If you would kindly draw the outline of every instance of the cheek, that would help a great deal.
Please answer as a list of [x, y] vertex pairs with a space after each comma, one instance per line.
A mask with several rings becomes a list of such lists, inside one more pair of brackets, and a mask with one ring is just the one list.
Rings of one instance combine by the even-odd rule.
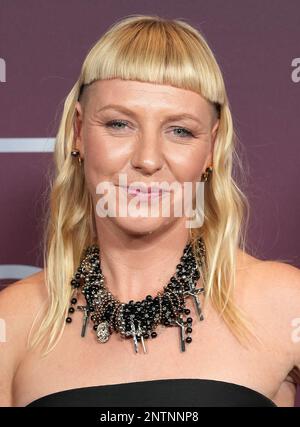
[[88, 174], [99, 178], [105, 176], [109, 177], [119, 171], [122, 167], [126, 158], [126, 153], [125, 146], [111, 137], [103, 134], [103, 131], [95, 126], [90, 129], [87, 129], [83, 135], [84, 143], [84, 155], [86, 170]]
[[203, 168], [209, 152], [206, 145], [203, 144], [202, 146], [197, 146], [193, 147], [188, 145], [179, 150], [174, 150], [168, 153], [168, 161], [174, 175], [179, 182], [192, 182], [199, 181], [201, 177]]

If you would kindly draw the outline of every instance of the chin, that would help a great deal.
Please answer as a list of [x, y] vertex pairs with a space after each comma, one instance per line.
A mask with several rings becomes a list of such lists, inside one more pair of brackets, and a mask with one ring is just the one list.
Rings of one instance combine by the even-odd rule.
[[166, 227], [170, 224], [170, 218], [159, 217], [157, 218], [148, 218], [138, 217], [134, 218], [127, 217], [125, 218], [114, 218], [115, 226], [121, 228], [125, 232], [129, 234], [141, 236], [151, 234], [161, 230]]

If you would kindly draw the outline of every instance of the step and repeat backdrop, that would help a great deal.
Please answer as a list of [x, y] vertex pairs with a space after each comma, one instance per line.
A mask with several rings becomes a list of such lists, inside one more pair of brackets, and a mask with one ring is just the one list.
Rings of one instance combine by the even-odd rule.
[[65, 97], [77, 79], [82, 62], [89, 48], [112, 23], [127, 15], [136, 13], [161, 15], [165, 17], [185, 19], [202, 32], [215, 54], [223, 73], [230, 101], [235, 128], [241, 144], [240, 155], [244, 165], [244, 188], [251, 206], [247, 246], [253, 255], [262, 259], [276, 259], [285, 261], [300, 268], [300, 120], [300, 0], [251, 0], [202, 0], [127, 1], [39, 0], [0, 0], [0, 240], [0, 288], [16, 280], [43, 269], [42, 252], [43, 217], [47, 211], [48, 186], [52, 168], [52, 151]]

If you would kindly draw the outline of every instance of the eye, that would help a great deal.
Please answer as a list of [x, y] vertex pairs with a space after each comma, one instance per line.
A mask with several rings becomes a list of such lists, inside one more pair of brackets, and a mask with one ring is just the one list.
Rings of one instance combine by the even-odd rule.
[[[115, 129], [124, 129], [124, 126], [126, 126], [129, 124], [125, 121], [119, 120], [111, 120], [105, 124], [106, 126], [107, 127]], [[177, 127], [172, 130], [174, 131], [179, 131], [181, 132], [174, 136], [178, 136], [180, 138], [194, 137], [193, 133], [190, 131], [182, 127]]]
[[[178, 130], [181, 132], [175, 136], [179, 136], [181, 139], [183, 136], [184, 138], [187, 137], [194, 137], [194, 136], [191, 131], [188, 130], [184, 128], [178, 127], [173, 129], [174, 131]], [[184, 135], [182, 136], [179, 135]]]
[[[114, 120], [110, 121], [105, 124], [107, 128], [108, 127], [115, 129], [123, 129], [123, 125], [127, 125], [127, 122], [119, 120]], [[119, 126], [120, 125], [122, 126]]]

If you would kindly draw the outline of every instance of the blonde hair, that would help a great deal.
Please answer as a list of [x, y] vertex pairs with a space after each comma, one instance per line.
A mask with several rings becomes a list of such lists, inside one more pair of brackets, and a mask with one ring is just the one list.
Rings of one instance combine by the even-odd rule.
[[244, 342], [252, 334], [249, 321], [232, 296], [236, 281], [236, 259], [238, 246], [245, 253], [249, 206], [246, 197], [233, 178], [233, 165], [242, 166], [237, 151], [237, 142], [222, 74], [214, 56], [203, 36], [194, 28], [182, 20], [170, 20], [156, 16], [130, 15], [115, 23], [107, 31], [92, 47], [84, 60], [79, 77], [66, 98], [57, 136], [54, 153], [55, 175], [51, 185], [49, 214], [46, 219], [43, 250], [45, 279], [49, 299], [45, 314], [30, 341], [32, 348], [46, 339], [47, 343], [46, 353], [52, 350], [62, 335], [72, 292], [70, 281], [80, 261], [84, 248], [97, 242], [92, 198], [86, 188], [83, 169], [78, 167], [70, 155], [74, 141], [75, 105], [85, 86], [97, 80], [117, 78], [171, 85], [196, 92], [216, 106], [220, 106], [219, 117], [220, 121], [213, 156], [213, 172], [211, 178], [205, 185], [204, 226], [190, 230], [194, 249], [196, 237], [203, 237], [206, 248], [206, 264], [202, 269], [198, 258], [197, 260], [205, 289], [205, 299], [210, 298], [212, 304], [239, 341]]

